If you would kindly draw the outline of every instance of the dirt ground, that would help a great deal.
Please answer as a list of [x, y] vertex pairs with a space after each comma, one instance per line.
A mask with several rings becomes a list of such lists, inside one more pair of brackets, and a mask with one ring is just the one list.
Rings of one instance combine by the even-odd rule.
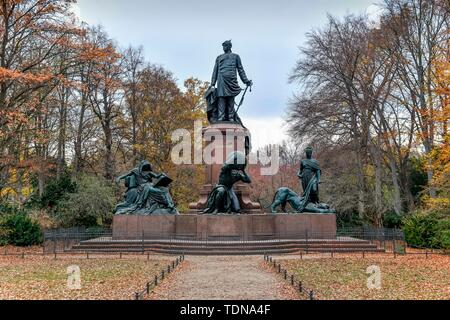
[[[149, 281], [172, 261], [172, 257], [164, 256], [151, 256], [148, 261], [145, 256], [124, 256], [121, 260], [116, 256], [107, 257], [91, 255], [89, 259], [78, 256], [58, 256], [56, 261], [52, 256], [33, 255], [25, 255], [24, 260], [19, 256], [8, 256], [0, 255], [0, 300], [73, 300], [77, 299], [86, 300], [126, 300], [133, 299], [134, 292], [143, 290], [147, 281]], [[68, 266], [78, 266], [80, 273], [80, 290], [68, 286], [68, 282], [73, 285], [74, 283], [73, 273], [68, 273]]]
[[[396, 258], [388, 254], [366, 254], [364, 258], [359, 254], [336, 254], [332, 257], [328, 254], [320, 254], [316, 255], [303, 255], [302, 259], [296, 256], [275, 257], [279, 262], [306, 285], [314, 290], [318, 299], [337, 300], [356, 300], [360, 299], [373, 300], [426, 300], [430, 299], [445, 300], [450, 300], [450, 256], [438, 255], [397, 255]], [[379, 269], [380, 279], [380, 288], [369, 288], [367, 284], [369, 278], [373, 273], [374, 267]]]
[[249, 300], [255, 299], [268, 300], [286, 300], [299, 299], [299, 297], [293, 288], [279, 276], [264, 267], [264, 261], [262, 256], [186, 256], [185, 265], [178, 271], [154, 290], [148, 299], [157, 300], [195, 300], [199, 299], [214, 300], [222, 299]]

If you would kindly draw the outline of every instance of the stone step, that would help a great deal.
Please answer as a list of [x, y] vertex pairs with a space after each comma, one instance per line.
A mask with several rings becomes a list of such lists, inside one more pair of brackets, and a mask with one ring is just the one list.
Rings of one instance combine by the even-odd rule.
[[218, 240], [210, 241], [184, 240], [113, 240], [110, 238], [106, 238], [102, 239], [95, 239], [82, 241], [82, 244], [98, 244], [102, 245], [107, 244], [122, 245], [126, 246], [135, 245], [177, 245], [181, 244], [186, 245], [206, 245], [210, 247], [228, 245], [235, 245], [248, 246], [269, 244], [284, 245], [326, 245], [343, 245], [366, 244], [370, 244], [370, 242], [366, 240], [355, 239], [347, 240], [307, 240], [266, 240], [250, 241], [228, 240], [216, 241]]
[[189, 241], [147, 240], [143, 241], [135, 240], [109, 240], [106, 238], [100, 241], [97, 239], [84, 241], [72, 248], [73, 251], [92, 252], [151, 252], [169, 254], [177, 254], [182, 253], [194, 255], [237, 255], [275, 254], [294, 253], [299, 251], [330, 252], [380, 251], [375, 244], [372, 244], [368, 241], [353, 239], [355, 240], [338, 241], [333, 239], [308, 241], [304, 240], [288, 240], [272, 241], [274, 240], [244, 242], [240, 241], [215, 241], [211, 242], [201, 241]]
[[[275, 254], [286, 254], [297, 253], [301, 250], [297, 249], [279, 249], [279, 248], [264, 250], [256, 249], [258, 250], [244, 250], [226, 251], [206, 249], [196, 249], [184, 250], [170, 249], [157, 249], [147, 250], [143, 252], [146, 253], [148, 252], [164, 254], [168, 254], [205, 255], [252, 255]], [[341, 253], [362, 252], [362, 251], [369, 252], [383, 252], [383, 250], [374, 248], [368, 248], [363, 250], [355, 248], [341, 248], [331, 251], [336, 253], [341, 252]], [[95, 250], [89, 250], [89, 252], [94, 253], [116, 253], [123, 252], [123, 250], [118, 250], [99, 249]], [[318, 252], [331, 252], [330, 250], [322, 248], [307, 251], [311, 253]], [[133, 250], [127, 250], [127, 252], [132, 253], [142, 253], [142, 251], [137, 249]], [[79, 251], [78, 249], [73, 251]]]
[[98, 249], [102, 248], [117, 249], [137, 249], [142, 250], [142, 248], [147, 249], [163, 249], [167, 248], [176, 249], [183, 249], [206, 248], [216, 250], [246, 250], [278, 248], [283, 249], [304, 249], [308, 248], [312, 249], [317, 248], [329, 249], [338, 248], [353, 248], [357, 249], [372, 248], [376, 248], [376, 245], [368, 244], [326, 244], [302, 245], [282, 244], [278, 245], [274, 244], [265, 244], [249, 246], [233, 245], [214, 246], [200, 245], [187, 245], [183, 244], [173, 245], [162, 245], [158, 244], [152, 245], [143, 245], [135, 244], [131, 245], [103, 244], [85, 244], [87, 243], [74, 246], [78, 249]]

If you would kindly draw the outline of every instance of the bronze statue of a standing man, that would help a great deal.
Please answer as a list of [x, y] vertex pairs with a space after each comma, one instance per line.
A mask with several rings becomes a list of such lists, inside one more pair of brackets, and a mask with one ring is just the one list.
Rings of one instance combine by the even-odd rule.
[[240, 57], [231, 51], [232, 46], [231, 39], [222, 44], [224, 52], [225, 53], [217, 57], [211, 81], [211, 88], [217, 84], [216, 96], [218, 100], [218, 104], [217, 121], [235, 121], [235, 111], [234, 107], [235, 103], [235, 97], [240, 94], [241, 90], [237, 78], [237, 72], [243, 83], [244, 83], [248, 86], [252, 86], [252, 81], [248, 79], [244, 70]]

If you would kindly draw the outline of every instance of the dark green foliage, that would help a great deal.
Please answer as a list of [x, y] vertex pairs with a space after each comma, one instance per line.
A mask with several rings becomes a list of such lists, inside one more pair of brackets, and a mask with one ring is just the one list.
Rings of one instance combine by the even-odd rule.
[[29, 246], [39, 244], [42, 242], [42, 234], [39, 225], [31, 220], [27, 215], [25, 211], [9, 206], [2, 206], [0, 208], [0, 244], [3, 245], [9, 244], [19, 246]]
[[404, 226], [403, 230], [405, 234], [405, 239], [409, 245], [416, 247], [450, 249], [450, 219], [448, 214], [436, 212], [427, 213], [425, 212], [419, 212], [407, 217], [404, 222]]
[[76, 182], [72, 181], [72, 179], [70, 175], [66, 173], [59, 178], [61, 179], [56, 179], [49, 181], [42, 196], [39, 200], [39, 203], [42, 208], [51, 208], [55, 207], [60, 200], [69, 193], [75, 192], [77, 187]]
[[68, 194], [59, 201], [53, 211], [52, 215], [62, 227], [86, 226], [87, 227], [104, 225], [111, 220], [112, 210], [115, 203], [114, 189], [107, 181], [100, 177], [84, 175], [79, 178], [76, 183], [77, 185], [75, 192]]
[[394, 212], [389, 212], [385, 214], [383, 220], [383, 226], [387, 228], [396, 228], [398, 229], [402, 227], [403, 225], [403, 220], [402, 216], [399, 215]]
[[410, 188], [412, 195], [416, 198], [416, 202], [420, 194], [424, 189], [427, 185], [428, 178], [425, 167], [423, 158], [416, 157], [412, 157], [409, 162], [410, 172], [410, 182], [411, 188]]
[[338, 213], [336, 217], [337, 221], [336, 220], [338, 229], [345, 228], [350, 228], [355, 227], [362, 226], [366, 223], [360, 217], [357, 213], [349, 214], [342, 214]]
[[23, 213], [23, 210], [19, 209], [11, 204], [2, 202], [0, 202], [0, 217], [8, 215], [10, 215], [18, 213], [18, 212]]

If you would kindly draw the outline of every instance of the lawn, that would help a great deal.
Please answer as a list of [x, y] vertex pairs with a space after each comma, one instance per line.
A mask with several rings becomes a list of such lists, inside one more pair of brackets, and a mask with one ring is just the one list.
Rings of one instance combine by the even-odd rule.
[[[108, 299], [120, 300], [133, 298], [133, 292], [144, 290], [146, 282], [150, 280], [171, 262], [173, 258], [160, 256], [153, 256], [147, 261], [146, 256], [124, 256], [121, 260], [117, 257], [93, 257], [89, 259], [78, 257], [64, 256], [54, 260], [52, 256], [26, 256], [24, 260], [19, 257], [5, 256], [0, 256], [0, 299], [22, 299], [26, 300], [81, 299], [91, 300], [96, 299]], [[80, 268], [81, 289], [76, 290], [68, 288], [68, 279], [67, 268], [74, 265]]]
[[[450, 256], [430, 255], [427, 260], [424, 256], [411, 255], [394, 257], [390, 255], [370, 255], [363, 258], [359, 255], [346, 255], [333, 258], [292, 259], [280, 260], [281, 264], [292, 274], [303, 281], [304, 285], [314, 290], [317, 299], [338, 300], [374, 299], [389, 300], [405, 300], [416, 299], [425, 300], [429, 299], [450, 300]], [[381, 273], [381, 289], [369, 289], [366, 282], [371, 275], [365, 272], [369, 266], [379, 266]]]

